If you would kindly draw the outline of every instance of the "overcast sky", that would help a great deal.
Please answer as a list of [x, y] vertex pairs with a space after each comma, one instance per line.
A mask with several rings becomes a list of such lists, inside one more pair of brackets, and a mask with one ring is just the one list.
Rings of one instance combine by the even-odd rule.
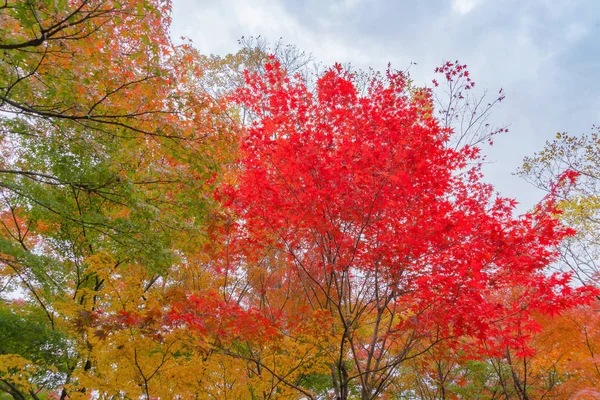
[[285, 43], [296, 45], [326, 64], [351, 62], [355, 67], [384, 69], [389, 61], [397, 69], [404, 69], [412, 62], [418, 63], [409, 70], [418, 84], [430, 84], [434, 68], [445, 60], [458, 60], [467, 64], [479, 88], [489, 88], [492, 93], [504, 87], [507, 98], [492, 116], [493, 122], [510, 124], [510, 133], [496, 137], [494, 146], [486, 150], [488, 163], [485, 168], [486, 180], [494, 184], [502, 195], [515, 198], [521, 203], [518, 211], [525, 211], [541, 198], [541, 194], [522, 179], [512, 175], [520, 165], [523, 158], [542, 148], [546, 140], [551, 140], [559, 130], [577, 134], [588, 132], [593, 124], [600, 124], [600, 0], [351, 0], [173, 0], [173, 37], [189, 37], [202, 53], [224, 54], [237, 51], [237, 40], [242, 36], [261, 35], [272, 42], [282, 38]]

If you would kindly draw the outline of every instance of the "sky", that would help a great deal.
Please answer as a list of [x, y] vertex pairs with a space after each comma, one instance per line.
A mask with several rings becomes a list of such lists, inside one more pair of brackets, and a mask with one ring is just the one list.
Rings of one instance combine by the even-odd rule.
[[173, 16], [172, 34], [175, 39], [185, 35], [202, 53], [224, 55], [238, 50], [237, 40], [242, 36], [261, 36], [274, 43], [281, 37], [284, 43], [295, 45], [326, 65], [350, 62], [354, 67], [365, 69], [369, 67], [384, 70], [389, 62], [396, 68], [403, 70], [412, 62], [417, 64], [410, 68], [411, 77], [419, 84], [431, 86], [434, 68], [447, 60], [457, 60], [467, 65], [479, 89], [487, 88], [493, 94], [503, 87], [507, 98], [493, 113], [491, 121], [499, 125], [509, 124], [509, 132], [496, 137], [492, 147], [486, 148], [485, 178], [503, 196], [519, 200], [518, 212], [524, 212], [540, 200], [543, 194], [514, 173], [521, 164], [524, 157], [533, 155], [559, 132], [578, 134], [589, 132], [593, 124], [600, 124], [600, 1], [593, 0], [305, 0], [173, 0]]

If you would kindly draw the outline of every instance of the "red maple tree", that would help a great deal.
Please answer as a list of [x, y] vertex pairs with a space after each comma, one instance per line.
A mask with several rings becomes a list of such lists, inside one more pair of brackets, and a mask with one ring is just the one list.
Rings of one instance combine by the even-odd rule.
[[384, 394], [404, 361], [418, 356], [442, 341], [469, 356], [526, 348], [527, 332], [537, 329], [530, 312], [556, 313], [575, 304], [589, 302], [595, 292], [590, 288], [571, 289], [568, 275], [544, 273], [544, 269], [555, 259], [555, 245], [571, 232], [556, 221], [553, 197], [546, 198], [534, 211], [517, 218], [513, 214], [516, 201], [495, 196], [491, 186], [482, 182], [479, 149], [467, 145], [453, 150], [448, 144], [453, 130], [442, 127], [434, 115], [430, 89], [410, 87], [407, 75], [389, 70], [384, 78], [373, 77], [364, 96], [359, 95], [353, 76], [337, 64], [317, 81], [316, 92], [310, 92], [301, 77], [289, 77], [275, 59], [266, 66], [266, 75], [247, 74], [247, 87], [237, 91], [232, 100], [245, 106], [254, 116], [242, 139], [239, 170], [234, 184], [220, 188], [219, 197], [237, 218], [228, 250], [236, 265], [227, 265], [228, 270], [242, 271], [256, 265], [281, 279], [262, 280], [259, 288], [252, 281], [238, 300], [252, 314], [259, 308], [280, 329], [286, 330], [286, 321], [298, 318], [298, 304], [329, 314], [331, 334], [338, 339], [335, 348], [329, 348], [333, 390], [338, 399], [347, 399], [354, 387], [363, 399], [373, 399]]
[[239, 232], [254, 247], [275, 248], [287, 257], [288, 265], [300, 279], [294, 282], [307, 303], [330, 312], [339, 322], [333, 328], [340, 334], [339, 348], [332, 362], [335, 388], [338, 397], [347, 398], [349, 382], [357, 378], [364, 398], [373, 398], [383, 392], [395, 366], [438, 342], [468, 336], [478, 339], [493, 338], [498, 349], [522, 344], [515, 330], [532, 329], [529, 311], [557, 312], [573, 304], [590, 300], [590, 288], [570, 289], [567, 276], [544, 274], [543, 269], [555, 259], [554, 246], [569, 232], [556, 219], [553, 198], [549, 198], [533, 212], [516, 219], [513, 215], [515, 201], [494, 196], [492, 187], [481, 180], [479, 149], [467, 146], [454, 150], [446, 146], [453, 131], [442, 128], [434, 116], [430, 90], [410, 87], [406, 75], [388, 70], [385, 79], [373, 78], [365, 96], [359, 96], [352, 76], [337, 64], [318, 80], [316, 93], [310, 93], [301, 79], [287, 76], [275, 59], [267, 68], [266, 76], [248, 75], [248, 87], [236, 93], [235, 100], [252, 110], [255, 118], [243, 140], [239, 183], [225, 190], [225, 198], [240, 217]]

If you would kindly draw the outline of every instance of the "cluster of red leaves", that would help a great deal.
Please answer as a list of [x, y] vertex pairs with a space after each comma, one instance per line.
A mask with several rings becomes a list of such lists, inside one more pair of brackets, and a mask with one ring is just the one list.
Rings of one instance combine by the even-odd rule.
[[[571, 289], [565, 275], [546, 276], [542, 270], [555, 259], [554, 247], [569, 233], [554, 217], [555, 209], [552, 199], [522, 218], [513, 217], [514, 200], [493, 197], [492, 187], [482, 183], [476, 150], [467, 146], [457, 150], [447, 149], [448, 131], [441, 128], [431, 112], [433, 107], [428, 90], [408, 90], [406, 77], [402, 73], [389, 71], [384, 80], [373, 79], [365, 97], [359, 96], [351, 75], [337, 65], [318, 79], [316, 94], [311, 93], [301, 79], [287, 76], [275, 60], [266, 69], [266, 76], [247, 74], [248, 85], [232, 98], [253, 112], [255, 119], [242, 143], [241, 174], [236, 185], [223, 190], [224, 198], [244, 222], [244, 232], [257, 243], [278, 247], [289, 254], [292, 267], [306, 272], [317, 286], [323, 283], [324, 272], [381, 270], [381, 277], [396, 288], [396, 300], [416, 317], [409, 319], [413, 329], [455, 337], [467, 335], [481, 339], [494, 337], [499, 346], [512, 345], [518, 330], [536, 328], [528, 313], [535, 310], [553, 314], [573, 304], [590, 302], [595, 292], [588, 288]], [[473, 85], [465, 66], [449, 62], [437, 71], [452, 76], [466, 77], [470, 89]]]
[[[434, 72], [440, 74], [444, 76], [446, 81], [451, 83], [464, 78], [466, 82], [464, 86], [464, 90], [470, 90], [475, 86], [475, 82], [471, 78], [466, 64], [460, 64], [458, 60], [453, 63], [453, 62], [448, 61], [441, 66], [436, 68]], [[435, 79], [432, 82], [436, 88], [439, 84]]]
[[92, 311], [82, 309], [78, 311], [72, 321], [74, 329], [79, 332], [83, 332], [90, 329], [94, 336], [100, 339], [105, 339], [112, 333], [125, 329], [135, 328], [142, 334], [153, 338], [158, 341], [161, 340], [165, 329], [170, 326], [166, 318], [163, 310], [158, 308], [149, 308], [142, 311], [138, 311], [121, 310], [117, 312], [106, 312], [101, 309], [96, 309]]
[[227, 343], [238, 340], [260, 343], [267, 342], [274, 339], [278, 335], [277, 324], [265, 317], [261, 311], [255, 308], [245, 308], [234, 302], [226, 301], [214, 291], [202, 296], [196, 295], [190, 296], [184, 301], [173, 304], [166, 318], [171, 326], [183, 325], [189, 328], [202, 337], [211, 339], [218, 338], [219, 343]]
[[92, 328], [96, 337], [104, 338], [112, 332], [132, 328], [137, 329], [141, 333], [160, 341], [165, 332], [182, 327], [189, 329], [202, 341], [212, 343], [216, 340], [221, 344], [230, 343], [237, 340], [248, 341], [255, 343], [261, 343], [275, 339], [278, 334], [278, 324], [265, 316], [263, 312], [251, 307], [243, 307], [234, 302], [227, 301], [215, 292], [210, 292], [203, 295], [191, 295], [169, 304], [167, 308], [155, 308], [139, 311], [129, 311], [123, 310], [116, 313], [105, 314], [101, 309], [93, 312], [81, 311], [75, 323], [80, 328]]

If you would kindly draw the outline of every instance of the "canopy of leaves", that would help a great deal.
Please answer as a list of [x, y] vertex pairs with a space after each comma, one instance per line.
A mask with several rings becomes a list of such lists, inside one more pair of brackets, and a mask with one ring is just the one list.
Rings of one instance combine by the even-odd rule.
[[[525, 397], [543, 387], [549, 363], [534, 358], [533, 349], [554, 359], [564, 352], [546, 348], [536, 333], [540, 325], [554, 329], [549, 316], [591, 301], [597, 291], [587, 286], [572, 289], [567, 275], [544, 270], [557, 258], [556, 245], [573, 234], [554, 217], [560, 208], [566, 221], [574, 215], [555, 189], [535, 210], [519, 218], [513, 217], [514, 200], [495, 197], [491, 186], [482, 182], [478, 146], [504, 130], [488, 124], [489, 111], [504, 98], [503, 91], [490, 103], [472, 92], [474, 84], [464, 64], [448, 62], [435, 71], [447, 79], [435, 90], [415, 87], [406, 72], [354, 72], [337, 65], [325, 71], [297, 47], [242, 37], [240, 52], [223, 57], [202, 55], [190, 45], [175, 46], [169, 38], [169, 0], [9, 0], [0, 3], [0, 398], [26, 399], [143, 398], [323, 399], [472, 396], [476, 393]], [[595, 346], [577, 347], [577, 354], [588, 357], [578, 365], [556, 363], [557, 379], [565, 379], [569, 367], [585, 369], [571, 386], [563, 386], [561, 393], [577, 393], [594, 383]], [[588, 315], [576, 307], [569, 314], [584, 330], [570, 326], [569, 336], [593, 341], [595, 327], [579, 323]]]
[[[248, 87], [238, 90], [234, 98], [249, 108], [254, 118], [243, 141], [240, 173], [235, 185], [222, 188], [223, 199], [239, 216], [237, 239], [243, 243], [234, 270], [243, 270], [249, 260], [262, 263], [264, 269], [286, 268], [296, 277], [291, 293], [304, 295], [302, 301], [314, 309], [328, 311], [335, 322], [331, 332], [339, 337], [337, 348], [331, 348], [335, 392], [346, 399], [350, 381], [360, 380], [362, 398], [376, 398], [387, 386], [393, 369], [439, 342], [467, 336], [475, 339], [496, 338], [484, 351], [491, 353], [522, 344], [516, 332], [531, 330], [535, 325], [528, 314], [532, 309], [552, 313], [588, 298], [593, 289], [571, 290], [568, 285], [568, 277], [558, 274], [548, 277], [542, 271], [556, 257], [553, 248], [568, 233], [554, 217], [554, 204], [551, 197], [534, 212], [517, 219], [512, 216], [514, 201], [493, 197], [491, 187], [480, 182], [477, 149], [466, 145], [455, 150], [447, 145], [451, 131], [443, 128], [432, 115], [431, 95], [427, 89], [408, 89], [406, 75], [389, 70], [385, 78], [373, 78], [364, 97], [359, 94], [351, 75], [338, 65], [325, 73], [317, 82], [316, 94], [308, 90], [301, 77], [289, 77], [276, 60], [267, 65], [266, 75], [248, 74]], [[260, 251], [278, 252], [283, 264], [271, 267]]]

